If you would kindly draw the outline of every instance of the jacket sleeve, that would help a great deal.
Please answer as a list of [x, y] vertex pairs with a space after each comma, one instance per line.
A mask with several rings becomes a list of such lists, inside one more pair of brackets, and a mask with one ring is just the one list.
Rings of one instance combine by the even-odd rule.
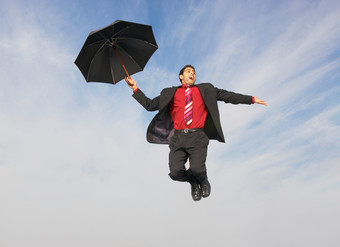
[[245, 95], [228, 91], [226, 90], [215, 88], [216, 90], [217, 101], [224, 101], [225, 103], [240, 104], [252, 104], [253, 102], [253, 97], [248, 95]]
[[139, 88], [133, 95], [134, 98], [148, 111], [154, 111], [159, 110], [159, 102], [160, 96], [154, 97], [156, 98], [151, 99], [146, 96], [145, 95]]

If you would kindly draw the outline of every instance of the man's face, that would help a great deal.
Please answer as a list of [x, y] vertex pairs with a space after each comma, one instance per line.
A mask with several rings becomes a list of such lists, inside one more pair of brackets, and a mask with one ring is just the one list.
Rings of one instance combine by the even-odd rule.
[[196, 74], [194, 69], [190, 67], [186, 67], [182, 75], [180, 75], [180, 78], [182, 82], [182, 84], [187, 85], [194, 85], [196, 78]]

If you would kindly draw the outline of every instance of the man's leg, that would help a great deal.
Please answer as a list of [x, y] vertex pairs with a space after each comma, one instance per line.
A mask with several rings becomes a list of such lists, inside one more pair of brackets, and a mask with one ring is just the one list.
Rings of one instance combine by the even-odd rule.
[[196, 133], [192, 133], [194, 137], [195, 138], [191, 138], [191, 142], [190, 146], [188, 146], [187, 150], [189, 155], [190, 167], [190, 169], [200, 185], [202, 192], [202, 196], [207, 198], [210, 194], [211, 188], [209, 181], [208, 181], [206, 165], [205, 166], [206, 161], [208, 145], [209, 143], [209, 139], [203, 131], [201, 131]]
[[170, 171], [169, 175], [171, 179], [176, 180], [174, 181], [188, 182], [188, 173], [185, 167], [185, 164], [188, 157], [185, 151], [180, 149], [176, 150], [170, 150], [169, 157], [169, 167]]
[[175, 134], [172, 138], [170, 142], [169, 165], [170, 172], [169, 174], [170, 178], [176, 181], [187, 182], [191, 183], [191, 192], [193, 200], [197, 201], [201, 199], [201, 192], [197, 181], [191, 170], [186, 170], [185, 165], [188, 158], [188, 154], [185, 149], [183, 145], [186, 141], [184, 136], [180, 134]]

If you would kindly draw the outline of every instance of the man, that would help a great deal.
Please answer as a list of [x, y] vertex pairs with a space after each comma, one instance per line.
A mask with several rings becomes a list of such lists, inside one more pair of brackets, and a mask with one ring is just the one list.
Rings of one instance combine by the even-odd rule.
[[[266, 105], [265, 101], [261, 100], [255, 97], [239, 94], [216, 88], [211, 83], [204, 83], [195, 85], [196, 77], [195, 68], [190, 65], [186, 65], [180, 70], [179, 77], [182, 85], [179, 87], [166, 88], [161, 91], [160, 95], [152, 99], [147, 98], [142, 91], [137, 87], [137, 83], [131, 78], [125, 78], [128, 85], [134, 92], [133, 97], [148, 111], [159, 111], [150, 124], [147, 131], [147, 141], [151, 143], [168, 144], [170, 149], [169, 158], [170, 178], [176, 181], [189, 182], [191, 185], [191, 194], [194, 201], [198, 201], [203, 197], [209, 197], [211, 188], [207, 175], [207, 171], [205, 163], [207, 155], [207, 148], [209, 143], [209, 139], [215, 139], [221, 142], [225, 142], [220, 122], [217, 101], [224, 101], [225, 103], [240, 104], [249, 104], [256, 103]], [[186, 170], [185, 163], [189, 157], [190, 168]]]

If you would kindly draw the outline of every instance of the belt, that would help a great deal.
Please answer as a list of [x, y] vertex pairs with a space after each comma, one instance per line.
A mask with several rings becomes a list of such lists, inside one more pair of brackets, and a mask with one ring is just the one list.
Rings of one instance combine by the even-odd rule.
[[199, 131], [203, 131], [203, 129], [201, 128], [194, 128], [190, 129], [186, 128], [187, 129], [175, 130], [176, 133], [191, 133]]

